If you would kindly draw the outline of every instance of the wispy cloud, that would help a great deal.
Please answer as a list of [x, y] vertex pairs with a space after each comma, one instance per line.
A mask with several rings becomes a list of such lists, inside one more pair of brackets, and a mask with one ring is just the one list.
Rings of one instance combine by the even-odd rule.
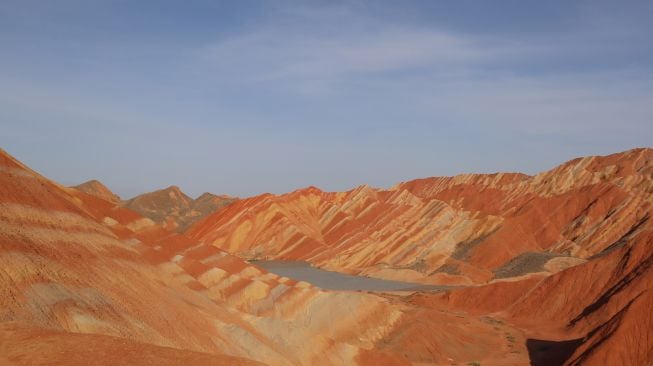
[[[578, 62], [588, 51], [591, 56], [598, 44], [579, 44], [576, 40], [548, 39], [526, 43], [519, 39], [466, 34], [443, 30], [413, 27], [398, 27], [363, 18], [353, 27], [342, 29], [309, 29], [302, 33], [293, 28], [275, 29], [261, 29], [205, 46], [199, 54], [215, 80], [231, 80], [300, 95], [329, 95], [334, 104], [349, 110], [355, 110], [372, 99], [382, 106], [379, 111], [366, 111], [369, 125], [390, 123], [386, 111], [392, 108], [394, 117], [403, 113], [403, 121], [418, 118], [421, 124], [447, 123], [468, 125], [499, 134], [533, 138], [537, 136], [578, 136], [579, 140], [601, 140], [646, 127], [653, 115], [653, 90], [649, 82], [653, 77], [652, 72], [628, 65], [608, 68], [572, 67], [555, 70], [556, 62]], [[339, 7], [334, 15], [329, 12], [298, 12], [299, 16], [322, 21], [330, 16], [352, 16]], [[365, 99], [351, 101], [352, 96]], [[622, 47], [617, 44], [608, 47]]]
[[[234, 67], [239, 65], [254, 68], [259, 77], [266, 80], [288, 78], [316, 78], [344, 76], [355, 73], [368, 73], [396, 71], [439, 64], [444, 65], [469, 61], [481, 57], [483, 52], [462, 39], [443, 33], [397, 30], [399, 31], [385, 31], [381, 34], [363, 34], [338, 38], [330, 37], [311, 37], [261, 32], [210, 46], [207, 51], [209, 56], [220, 66]], [[249, 65], [241, 63], [248, 59], [254, 61]]]
[[384, 185], [419, 176], [475, 171], [544, 169], [573, 155], [607, 153], [653, 141], [653, 50], [649, 46], [651, 5], [600, 2], [547, 2], [534, 12], [529, 6], [479, 5], [482, 11], [457, 2], [377, 2], [299, 3], [295, 1], [263, 2], [260, 7], [241, 6], [241, 2], [176, 4], [171, 2], [153, 8], [136, 2], [97, 1], [90, 5], [78, 0], [57, 2], [56, 9], [37, 7], [35, 2], [10, 1], [8, 7], [0, 7], [0, 43], [5, 52], [0, 60], [0, 143], [38, 162], [35, 167], [73, 181], [115, 174], [116, 187], [131, 194], [173, 183], [187, 185], [192, 193], [211, 190], [244, 195], [270, 190], [281, 192], [312, 183], [328, 189], [344, 189], [362, 183]]
[[361, 76], [381, 77], [395, 73], [416, 71], [437, 72], [444, 74], [452, 74], [485, 63], [490, 64], [509, 58], [520, 58], [538, 52], [536, 47], [519, 43], [488, 38], [476, 39], [448, 32], [425, 29], [387, 28], [364, 32], [344, 32], [340, 34], [298, 34], [273, 30], [262, 30], [206, 46], [200, 54], [218, 75], [231, 74], [252, 81], [263, 81], [276, 82], [286, 80], [295, 82], [323, 80]]

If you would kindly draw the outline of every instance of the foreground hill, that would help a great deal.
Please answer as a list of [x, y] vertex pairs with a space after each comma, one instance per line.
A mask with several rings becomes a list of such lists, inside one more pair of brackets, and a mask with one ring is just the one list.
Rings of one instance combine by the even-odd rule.
[[551, 274], [612, 250], [650, 226], [653, 180], [653, 149], [636, 149], [613, 155], [575, 159], [536, 176], [510, 173], [461, 175], [454, 177], [420, 179], [400, 184], [386, 191], [363, 186], [343, 193], [324, 192], [313, 187], [282, 195], [267, 194], [239, 201], [193, 225], [185, 234], [248, 259], [287, 259], [308, 261], [320, 267], [384, 278], [417, 281], [426, 283], [477, 284], [510, 278]]
[[[332, 364], [352, 362], [361, 346], [378, 337], [401, 316], [401, 311], [383, 299], [368, 295], [327, 293], [308, 285], [270, 274], [224, 252], [170, 232], [132, 211], [78, 190], [65, 188], [44, 178], [2, 152], [0, 159], [0, 311], [3, 326], [3, 347], [11, 351], [1, 353], [13, 363], [28, 364], [31, 357], [35, 360], [56, 356], [60, 349], [50, 346], [34, 350], [35, 345], [57, 342], [62, 346], [83, 348], [92, 344], [97, 349], [85, 351], [99, 355], [135, 349], [141, 343], [149, 344], [153, 362], [184, 357], [190, 354], [173, 350], [184, 350], [221, 356], [191, 356], [201, 360], [225, 360], [227, 356], [235, 356], [227, 364], [252, 364], [246, 358], [274, 365], [301, 364]], [[360, 319], [345, 318], [335, 322], [328, 309], [342, 305], [359, 314]], [[377, 330], [366, 335], [347, 329], [358, 329], [357, 323]], [[109, 337], [82, 337], [83, 333]]]
[[525, 331], [531, 365], [650, 365], [653, 361], [653, 246], [653, 230], [648, 227], [611, 250], [582, 264], [543, 278], [530, 278], [476, 287], [458, 288], [446, 293], [434, 294], [416, 294], [410, 297], [410, 302], [418, 306], [448, 311], [455, 310], [469, 314], [493, 314], [494, 318], [502, 319]]

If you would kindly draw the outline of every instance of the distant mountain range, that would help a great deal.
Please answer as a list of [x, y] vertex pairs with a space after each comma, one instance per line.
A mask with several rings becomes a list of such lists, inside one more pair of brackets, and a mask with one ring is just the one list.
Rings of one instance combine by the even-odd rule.
[[79, 190], [131, 209], [163, 226], [167, 229], [181, 232], [185, 230], [189, 225], [211, 213], [216, 212], [237, 200], [237, 198], [224, 195], [215, 195], [207, 192], [194, 199], [183, 193], [178, 186], [173, 186], [152, 192], [142, 194], [128, 200], [122, 200], [102, 183], [96, 180], [91, 180], [73, 187]]

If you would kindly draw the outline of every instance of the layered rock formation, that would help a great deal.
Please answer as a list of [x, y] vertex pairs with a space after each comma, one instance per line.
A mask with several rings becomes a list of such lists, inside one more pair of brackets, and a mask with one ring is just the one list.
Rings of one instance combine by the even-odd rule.
[[[0, 150], [0, 364], [84, 364], [91, 360], [97, 363], [163, 364], [374, 365], [437, 365], [448, 364], [515, 365], [598, 364], [645, 365], [653, 362], [653, 288], [653, 228], [651, 224], [652, 150], [640, 149], [609, 156], [577, 159], [534, 177], [517, 174], [475, 175], [410, 181], [382, 191], [363, 186], [345, 193], [325, 193], [313, 187], [281, 196], [267, 195], [241, 200], [195, 224], [185, 236], [110, 200], [51, 182]], [[248, 258], [306, 259], [320, 266], [381, 277], [419, 280], [424, 282], [468, 284], [442, 292], [370, 293], [325, 291], [308, 284], [268, 273], [231, 253]]]
[[544, 278], [532, 278], [506, 282], [498, 282], [485, 286], [454, 289], [448, 293], [411, 295], [407, 301], [421, 308], [431, 308], [443, 311], [460, 311], [471, 315], [489, 314], [524, 331], [531, 365], [576, 365], [585, 364], [608, 365], [647, 365], [653, 362], [653, 275], [653, 230], [648, 227], [623, 242], [619, 247], [592, 259], [585, 263]]
[[[0, 310], [0, 359], [7, 364], [30, 364], [44, 362], [80, 364], [92, 359], [109, 364], [118, 360], [139, 364], [148, 362], [173, 364], [182, 359], [194, 360], [201, 364], [255, 364], [259, 362], [270, 365], [410, 364], [411, 356], [403, 353], [402, 345], [406, 339], [384, 341], [385, 337], [398, 337], [414, 327], [422, 327], [417, 318], [423, 315], [401, 300], [363, 293], [323, 291], [308, 284], [271, 274], [217, 248], [170, 231], [128, 209], [73, 188], [66, 188], [47, 180], [3, 152], [0, 156]], [[433, 333], [433, 341], [412, 347], [421, 352], [419, 357], [436, 362], [445, 362], [453, 356], [463, 361], [473, 358], [497, 361], [503, 357], [496, 349], [501, 349], [490, 325], [474, 319], [462, 321], [453, 314], [439, 314], [439, 318], [450, 325]], [[481, 346], [472, 354], [464, 353], [468, 321], [473, 321], [480, 332], [475, 341]], [[514, 359], [516, 364], [525, 362], [527, 356], [523, 353]], [[387, 349], [377, 349], [378, 342], [388, 345]], [[436, 344], [438, 353], [427, 351]]]
[[386, 191], [363, 186], [343, 193], [324, 192], [313, 187], [282, 195], [263, 195], [239, 201], [197, 223], [186, 234], [245, 258], [306, 260], [320, 267], [384, 278], [418, 281], [426, 283], [479, 284], [495, 280], [540, 274], [550, 274], [581, 263], [592, 257], [613, 249], [649, 224], [653, 186], [653, 149], [637, 149], [609, 156], [576, 159], [536, 176], [520, 174], [472, 174], [453, 177], [420, 179], [400, 184]]

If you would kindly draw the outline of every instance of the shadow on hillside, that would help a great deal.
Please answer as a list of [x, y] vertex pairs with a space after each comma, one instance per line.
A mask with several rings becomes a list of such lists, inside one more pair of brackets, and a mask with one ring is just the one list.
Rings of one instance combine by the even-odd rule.
[[529, 355], [530, 362], [532, 366], [550, 366], [561, 365], [571, 356], [578, 346], [582, 343], [582, 339], [578, 339], [565, 341], [552, 341], [532, 339], [528, 339], [526, 343]]

